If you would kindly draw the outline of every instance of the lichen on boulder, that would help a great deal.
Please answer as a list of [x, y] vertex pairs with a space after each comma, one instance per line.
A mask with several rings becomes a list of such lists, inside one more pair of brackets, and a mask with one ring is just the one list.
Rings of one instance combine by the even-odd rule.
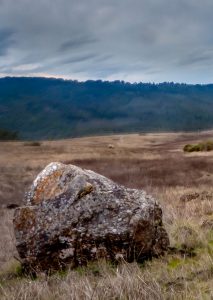
[[57, 270], [67, 266], [75, 267], [100, 258], [113, 261], [118, 257], [122, 257], [127, 261], [142, 261], [147, 258], [164, 254], [168, 247], [169, 243], [168, 237], [162, 223], [162, 211], [156, 200], [142, 190], [130, 189], [115, 183], [109, 179], [90, 170], [85, 170], [73, 165], [67, 165], [59, 163], [51, 163], [36, 178], [26, 196], [26, 205], [15, 210], [14, 219], [14, 227], [17, 249], [24, 268], [35, 272]]

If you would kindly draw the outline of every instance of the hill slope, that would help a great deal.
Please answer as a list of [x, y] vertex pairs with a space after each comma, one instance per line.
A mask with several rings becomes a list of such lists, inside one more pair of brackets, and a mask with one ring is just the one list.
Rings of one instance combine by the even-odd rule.
[[62, 138], [67, 137], [108, 133], [129, 132], [141, 131], [145, 132], [152, 131], [187, 131], [213, 128], [213, 85], [192, 85], [168, 83], [156, 84], [147, 84], [143, 83], [135, 84], [126, 83], [118, 81], [113, 82], [91, 81], [81, 82], [58, 79], [32, 78], [13, 78], [7, 77], [0, 79], [0, 128], [8, 129], [19, 132], [22, 138], [31, 139]]

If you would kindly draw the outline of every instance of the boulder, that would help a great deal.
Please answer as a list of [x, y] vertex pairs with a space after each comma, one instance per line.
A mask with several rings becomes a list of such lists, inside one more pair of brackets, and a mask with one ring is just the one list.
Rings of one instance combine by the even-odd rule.
[[168, 237], [162, 223], [162, 210], [156, 201], [142, 190], [130, 189], [115, 183], [109, 179], [90, 170], [85, 170], [73, 165], [67, 165], [56, 162], [48, 165], [36, 178], [26, 196], [26, 205], [16, 209], [14, 215], [14, 228], [16, 240], [16, 246], [23, 265], [26, 270], [43, 271], [54, 271], [68, 266], [73, 267], [84, 265], [89, 261], [104, 259], [114, 261], [120, 256], [127, 261], [142, 261], [147, 258], [164, 254], [168, 247], [169, 243]]

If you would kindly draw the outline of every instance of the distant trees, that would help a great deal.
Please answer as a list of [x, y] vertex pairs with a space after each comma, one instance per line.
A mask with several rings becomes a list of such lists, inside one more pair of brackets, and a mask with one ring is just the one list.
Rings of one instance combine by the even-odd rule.
[[[157, 84], [151, 83], [130, 83], [118, 80], [113, 82], [99, 80], [95, 81], [91, 80], [83, 82], [42, 78], [8, 78], [0, 78], [0, 128], [14, 130], [18, 129], [20, 137], [27, 140], [54, 139], [90, 135], [97, 135], [114, 133], [168, 131], [193, 131], [213, 128], [213, 84], [205, 85], [199, 85], [177, 84], [173, 82], [166, 82]], [[5, 132], [1, 134], [0, 140], [17, 139], [17, 134]]]
[[0, 141], [13, 140], [17, 140], [18, 138], [18, 132], [6, 130], [4, 129], [0, 129]]

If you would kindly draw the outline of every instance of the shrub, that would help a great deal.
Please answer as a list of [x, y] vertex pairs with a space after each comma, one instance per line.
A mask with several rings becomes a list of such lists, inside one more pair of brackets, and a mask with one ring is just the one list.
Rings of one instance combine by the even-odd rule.
[[188, 144], [184, 146], [183, 151], [186, 152], [192, 152], [192, 149], [193, 145], [189, 144]]
[[203, 142], [196, 144], [188, 144], [184, 146], [183, 151], [186, 152], [196, 152], [205, 151], [209, 151], [213, 150], [213, 141], [206, 141], [208, 142]]
[[213, 150], [213, 141], [207, 141], [206, 144], [206, 151], [209, 151]]
[[24, 143], [24, 146], [31, 146], [36, 147], [41, 146], [41, 143], [36, 141], [32, 142], [30, 142]]

